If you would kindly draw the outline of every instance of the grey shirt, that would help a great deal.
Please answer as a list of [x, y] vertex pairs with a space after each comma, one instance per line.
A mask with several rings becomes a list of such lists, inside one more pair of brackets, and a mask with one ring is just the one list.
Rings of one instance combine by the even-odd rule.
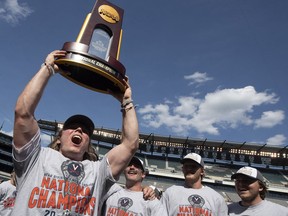
[[16, 216], [23, 215], [67, 215], [71, 216], [82, 215], [98, 215], [98, 211], [101, 205], [103, 198], [114, 181], [106, 156], [100, 161], [95, 162], [86, 160], [80, 162], [71, 160], [65, 157], [60, 153], [50, 148], [44, 148], [40, 146], [40, 129], [37, 133], [21, 150], [15, 149], [13, 144], [13, 158], [17, 180], [18, 192], [14, 208], [12, 214]]
[[17, 192], [16, 193], [16, 188], [15, 186], [11, 184], [10, 180], [3, 182], [0, 185], [0, 216], [9, 216], [11, 213], [14, 206], [15, 201]]
[[241, 206], [239, 202], [230, 204], [229, 203], [228, 208], [229, 216], [288, 216], [288, 208], [272, 202], [265, 200], [264, 200], [259, 203], [255, 205], [247, 207]]
[[209, 187], [205, 186], [200, 189], [187, 188], [183, 186], [177, 186], [175, 185], [170, 187], [165, 191], [163, 193], [161, 200], [167, 210], [169, 216], [184, 215], [192, 215], [215, 216], [227, 216], [228, 212], [226, 203], [223, 197], [217, 192]]
[[158, 199], [150, 200], [144, 200], [142, 191], [133, 191], [121, 188], [115, 188], [116, 184], [112, 187], [118, 192], [113, 193], [111, 196], [110, 195], [106, 202], [106, 210], [104, 215], [107, 216], [130, 215], [128, 216], [167, 216], [167, 215], [166, 211], [161, 203]]

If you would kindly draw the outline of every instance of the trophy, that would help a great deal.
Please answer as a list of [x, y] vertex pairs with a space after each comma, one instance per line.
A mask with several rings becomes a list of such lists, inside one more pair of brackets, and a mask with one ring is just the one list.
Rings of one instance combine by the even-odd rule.
[[109, 89], [115, 92], [125, 92], [125, 83], [124, 83], [126, 68], [118, 61], [119, 57], [122, 35], [122, 21], [124, 10], [104, 0], [97, 0], [93, 8], [92, 12], [88, 14], [85, 20], [78, 36], [76, 42], [68, 42], [64, 43], [62, 50], [67, 51], [67, 55], [56, 60], [55, 63], [59, 66], [62, 71], [61, 75], [73, 82], [91, 90], [107, 94]]

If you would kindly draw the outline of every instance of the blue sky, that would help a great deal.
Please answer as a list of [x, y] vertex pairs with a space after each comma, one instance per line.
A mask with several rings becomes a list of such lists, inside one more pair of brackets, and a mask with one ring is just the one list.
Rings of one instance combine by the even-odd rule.
[[[287, 122], [288, 100], [287, 96], [288, 44], [288, 0], [189, 0], [173, 1], [169, 0], [145, 1], [111, 0], [109, 1], [124, 9], [123, 32], [120, 61], [126, 68], [133, 91], [134, 102], [139, 105], [137, 109], [141, 133], [194, 138], [206, 138], [212, 140], [223, 140], [239, 142], [253, 142], [273, 145], [286, 146], [288, 134]], [[11, 133], [13, 125], [13, 113], [16, 99], [26, 84], [37, 71], [48, 53], [56, 49], [61, 49], [64, 42], [75, 41], [86, 16], [93, 8], [95, 1], [65, 0], [38, 1], [34, 0], [0, 0], [0, 44], [1, 48], [0, 55], [1, 66], [0, 81], [0, 121], [4, 132]], [[64, 121], [68, 116], [79, 113], [90, 116], [98, 127], [116, 129], [121, 128], [120, 104], [111, 96], [86, 89], [71, 82], [57, 74], [51, 79], [35, 114], [36, 119]]]

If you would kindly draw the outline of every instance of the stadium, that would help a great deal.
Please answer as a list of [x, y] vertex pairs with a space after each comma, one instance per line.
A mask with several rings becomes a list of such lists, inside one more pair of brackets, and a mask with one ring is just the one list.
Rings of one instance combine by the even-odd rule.
[[[288, 146], [282, 147], [271, 146], [242, 142], [244, 143], [229, 142], [225, 140], [221, 141], [202, 139], [196, 139], [188, 137], [182, 137], [161, 136], [152, 134], [139, 134], [140, 144], [136, 156], [143, 160], [148, 173], [143, 184], [156, 186], [160, 191], [165, 193], [165, 189], [173, 185], [179, 185], [183, 184], [184, 180], [181, 169], [180, 159], [190, 152], [195, 152], [199, 154], [203, 157], [205, 164], [205, 176], [203, 180], [204, 185], [207, 185], [219, 192], [223, 196], [227, 203], [236, 202], [240, 200], [234, 189], [234, 181], [231, 180], [231, 175], [237, 171], [241, 166], [251, 166], [260, 170], [267, 182], [269, 187], [269, 192], [266, 199], [279, 204], [288, 207]], [[100, 160], [111, 148], [120, 143], [121, 135], [121, 131], [109, 129], [103, 127], [94, 129], [92, 138], [92, 142], [99, 155]], [[8, 179], [13, 168], [12, 157], [12, 137], [0, 131], [0, 179], [4, 181]], [[52, 141], [54, 137], [63, 126], [63, 123], [54, 121], [43, 120], [39, 120], [38, 123], [42, 133], [50, 136]], [[125, 182], [123, 175], [118, 182], [121, 184]]]

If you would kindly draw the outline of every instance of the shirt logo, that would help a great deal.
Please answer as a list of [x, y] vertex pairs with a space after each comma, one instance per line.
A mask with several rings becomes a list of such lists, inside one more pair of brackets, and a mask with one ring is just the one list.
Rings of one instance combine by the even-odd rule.
[[119, 199], [118, 202], [118, 208], [123, 210], [126, 211], [133, 205], [133, 203], [132, 199], [131, 199], [127, 197], [123, 197]]
[[194, 207], [203, 208], [201, 207], [205, 204], [205, 200], [200, 196], [196, 194], [194, 194], [188, 197], [188, 199], [189, 203]]
[[79, 185], [85, 176], [84, 167], [82, 163], [69, 160], [62, 162], [61, 168], [64, 178], [66, 181], [64, 182], [73, 182]]

